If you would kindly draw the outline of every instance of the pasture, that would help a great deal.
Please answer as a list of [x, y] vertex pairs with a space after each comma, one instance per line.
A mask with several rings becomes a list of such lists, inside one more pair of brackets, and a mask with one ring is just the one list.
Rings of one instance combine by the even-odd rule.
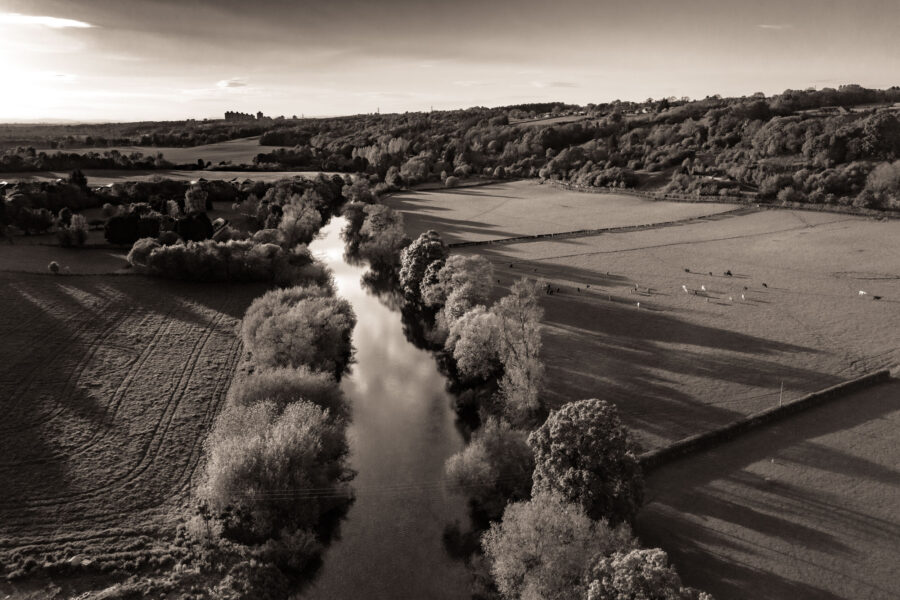
[[198, 158], [217, 166], [220, 162], [232, 163], [236, 165], [247, 164], [253, 164], [253, 159], [258, 153], [271, 152], [276, 148], [259, 145], [259, 136], [255, 136], [211, 144], [188, 147], [119, 146], [107, 147], [94, 147], [55, 149], [44, 149], [38, 150], [48, 153], [60, 152], [84, 154], [92, 152], [101, 153], [113, 150], [129, 155], [136, 152], [148, 156], [155, 156], [161, 152], [164, 158], [170, 162], [176, 164], [197, 163]]
[[785, 423], [754, 432], [707, 453], [677, 461], [648, 476], [646, 504], [638, 519], [637, 531], [645, 544], [661, 546], [673, 559], [686, 583], [709, 591], [714, 597], [738, 600], [761, 598], [792, 598], [818, 600], [841, 598], [889, 600], [900, 590], [900, 547], [900, 517], [897, 512], [900, 453], [895, 434], [900, 428], [900, 381], [888, 383], [797, 415]]
[[735, 205], [712, 203], [695, 204], [670, 202], [651, 202], [629, 195], [605, 195], [576, 193], [527, 180], [476, 187], [396, 194], [385, 199], [385, 204], [404, 214], [408, 233], [415, 236], [430, 229], [439, 230], [446, 242], [478, 241], [526, 235], [563, 232], [586, 229], [643, 225], [702, 217], [735, 210]]
[[[140, 276], [57, 276], [0, 272], [0, 331], [5, 342], [0, 346], [0, 397], [4, 398], [4, 421], [0, 438], [0, 480], [4, 491], [0, 503], [0, 561], [9, 572], [27, 566], [29, 559], [50, 567], [76, 557], [91, 562], [91, 573], [121, 568], [133, 571], [171, 563], [170, 546], [177, 518], [183, 513], [206, 434], [230, 384], [242, 347], [234, 330], [249, 302], [263, 291], [262, 286], [215, 286], [154, 280]], [[17, 594], [16, 584], [7, 584], [0, 592]]]
[[[544, 361], [548, 371], [544, 397], [551, 407], [576, 399], [599, 397], [615, 402], [644, 449], [651, 449], [777, 404], [780, 397], [788, 400], [869, 371], [900, 362], [896, 331], [900, 331], [900, 256], [893, 241], [900, 235], [900, 223], [813, 212], [750, 209], [672, 225], [584, 237], [458, 248], [453, 252], [482, 254], [494, 264], [499, 297], [515, 279], [525, 276], [548, 282], [555, 293], [544, 296]], [[512, 225], [504, 228], [486, 222], [500, 219], [492, 212], [481, 219], [465, 216], [482, 197], [493, 203], [518, 183], [472, 189], [473, 197], [459, 201], [468, 209], [450, 210], [447, 195], [406, 195], [389, 199], [393, 206], [404, 209], [410, 235], [434, 227], [451, 241], [481, 236], [487, 228], [493, 238], [533, 232], [544, 219], [537, 195], [530, 197], [531, 210], [512, 211]], [[658, 221], [670, 221], [679, 207], [702, 211], [710, 205], [660, 203], [627, 197], [637, 213], [631, 220], [616, 196], [611, 198], [616, 225], [652, 223], [654, 210], [661, 210]], [[533, 186], [548, 193], [548, 206], [602, 203], [609, 197]], [[599, 205], [592, 221], [587, 215], [572, 221], [553, 220], [554, 209], [547, 208], [548, 222], [561, 230], [611, 226]], [[439, 207], [426, 210], [434, 197]], [[515, 220], [521, 212], [529, 219]]]

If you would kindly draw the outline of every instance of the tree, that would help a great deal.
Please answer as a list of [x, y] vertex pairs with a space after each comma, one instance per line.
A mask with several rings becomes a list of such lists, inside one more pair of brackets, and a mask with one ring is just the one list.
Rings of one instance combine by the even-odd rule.
[[447, 477], [458, 492], [468, 496], [474, 508], [489, 519], [496, 519], [500, 517], [507, 502], [526, 499], [530, 492], [534, 464], [532, 452], [527, 443], [527, 434], [512, 427], [509, 423], [491, 417], [475, 433], [469, 444], [461, 451], [450, 457], [444, 465]]
[[433, 263], [439, 261], [442, 265], [449, 253], [438, 232], [430, 230], [422, 234], [401, 252], [401, 266], [399, 274], [399, 281], [401, 288], [408, 299], [415, 301], [421, 301], [421, 285], [427, 268]]
[[[216, 512], [230, 509], [250, 516], [249, 527], [253, 535], [265, 538], [284, 528], [295, 529], [315, 527], [320, 516], [338, 502], [333, 487], [348, 476], [345, 461], [348, 451], [343, 423], [333, 420], [327, 411], [309, 402], [302, 401], [287, 404], [281, 413], [273, 402], [265, 401], [250, 405], [230, 405], [220, 414], [206, 442], [208, 460], [205, 479], [199, 494]], [[332, 493], [309, 494], [302, 490], [315, 490]]]
[[339, 378], [352, 356], [351, 334], [357, 320], [347, 300], [332, 297], [327, 289], [314, 287], [308, 288], [296, 287], [289, 290], [280, 290], [269, 292], [252, 303], [246, 314], [242, 324], [242, 336], [245, 346], [252, 354], [253, 360], [258, 366], [270, 368], [281, 367], [307, 367], [311, 370], [331, 373], [335, 378]]
[[619, 419], [615, 407], [604, 400], [590, 399], [570, 403], [550, 415], [544, 424], [530, 435], [529, 444], [535, 453], [534, 492], [553, 491], [568, 501], [580, 504], [592, 519], [606, 518], [613, 524], [633, 521], [643, 501], [643, 480], [639, 462], [636, 455], [637, 448]]
[[540, 330], [540, 320], [544, 313], [539, 304], [539, 286], [536, 282], [523, 278], [512, 285], [510, 294], [501, 299], [493, 308], [493, 312], [498, 316], [499, 348], [499, 356], [504, 368], [504, 374], [500, 384], [500, 389], [506, 408], [514, 418], [521, 419], [539, 407], [539, 395], [543, 374], [543, 366], [539, 358], [541, 345]]
[[282, 232], [284, 245], [289, 249], [298, 244], [307, 244], [311, 242], [322, 224], [321, 214], [312, 206], [302, 200], [300, 196], [295, 194], [291, 197], [291, 202], [284, 207], [282, 216], [277, 229]]
[[359, 230], [359, 239], [358, 252], [359, 256], [369, 261], [370, 265], [375, 269], [395, 266], [403, 248], [409, 244], [409, 239], [406, 237], [402, 213], [380, 204], [368, 204], [363, 207], [364, 219]]
[[604, 521], [592, 521], [580, 506], [566, 501], [558, 495], [542, 491], [529, 501], [512, 503], [506, 507], [501, 521], [492, 525], [482, 538], [482, 546], [489, 562], [495, 582], [502, 596], [509, 600], [566, 600], [585, 597], [587, 589], [585, 576], [593, 558], [636, 547], [628, 526], [612, 528]]
[[[488, 302], [493, 285], [493, 268], [490, 262], [482, 256], [453, 255], [446, 259], [434, 275], [423, 277], [420, 292], [423, 303], [427, 306], [439, 307], [447, 304], [450, 297], [455, 295], [452, 307], [451, 321], [460, 317], [464, 312], [478, 304], [484, 304]], [[440, 265], [436, 261], [433, 265]]]
[[668, 558], [665, 552], [657, 549], [634, 549], [628, 552], [617, 552], [609, 556], [601, 556], [591, 568], [587, 576], [589, 582], [587, 600], [713, 600], [710, 595], [693, 589], [683, 587], [681, 581], [674, 568], [668, 565]]
[[189, 214], [195, 212], [206, 212], [207, 208], [207, 202], [208, 194], [198, 185], [193, 185], [185, 192], [185, 200], [184, 204], [185, 208], [185, 213]]
[[458, 371], [464, 378], [487, 379], [499, 372], [502, 366], [498, 352], [499, 340], [499, 319], [496, 314], [482, 306], [476, 306], [451, 324], [445, 346], [446, 350], [452, 352]]

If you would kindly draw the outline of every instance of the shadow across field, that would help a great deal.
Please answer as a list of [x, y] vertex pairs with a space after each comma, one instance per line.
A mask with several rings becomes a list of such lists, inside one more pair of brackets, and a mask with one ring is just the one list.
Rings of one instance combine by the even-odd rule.
[[[900, 539], [900, 520], [884, 503], [900, 486], [900, 471], [888, 466], [900, 456], [892, 444], [870, 430], [876, 427], [888, 435], [900, 406], [900, 381], [894, 381], [805, 412], [784, 423], [751, 433], [711, 451], [660, 469], [647, 479], [647, 503], [638, 520], [637, 531], [645, 544], [662, 546], [671, 556], [686, 582], [724, 598], [799, 598], [821, 600], [841, 598], [890, 598], [899, 583], [894, 567], [900, 556], [895, 540]], [[868, 428], [860, 434], [854, 428]]]
[[[839, 383], [843, 379], [830, 374], [791, 365], [788, 356], [796, 353], [819, 354], [818, 348], [790, 344], [690, 321], [686, 318], [690, 309], [674, 309], [654, 300], [667, 294], [655, 290], [634, 292], [634, 283], [627, 276], [531, 261], [510, 262], [509, 256], [489, 247], [479, 247], [477, 253], [489, 259], [495, 266], [495, 296], [505, 295], [509, 285], [522, 276], [549, 283], [553, 293], [540, 297], [545, 311], [543, 338], [548, 381], [544, 398], [552, 408], [577, 399], [600, 397], [614, 402], [628, 426], [656, 441], [672, 441], [734, 421], [760, 408], [759, 402], [778, 402], [777, 388], [783, 381], [786, 393], [811, 391]], [[750, 388], [775, 387], [775, 397], [757, 399], [755, 403], [738, 403], [732, 398], [699, 398], [689, 393], [675, 378], [694, 377], [713, 382], [712, 388], [738, 385]]]

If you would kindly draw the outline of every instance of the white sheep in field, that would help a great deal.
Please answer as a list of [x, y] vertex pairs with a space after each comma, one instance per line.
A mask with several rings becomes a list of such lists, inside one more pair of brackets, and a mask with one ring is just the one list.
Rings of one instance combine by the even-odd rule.
[[682, 285], [682, 288], [685, 293], [688, 293], [689, 291], [686, 285]]
[[863, 291], [864, 290], [859, 290], [858, 295], [859, 296], [861, 297], [867, 295], [867, 292]]
[[741, 296], [741, 300], [744, 301], [745, 301], [745, 296], [742, 292]]
[[640, 309], [640, 302], [637, 302], [636, 305], [637, 308]]
[[705, 285], [701, 285], [701, 291], [705, 292], [707, 291], [705, 287]]

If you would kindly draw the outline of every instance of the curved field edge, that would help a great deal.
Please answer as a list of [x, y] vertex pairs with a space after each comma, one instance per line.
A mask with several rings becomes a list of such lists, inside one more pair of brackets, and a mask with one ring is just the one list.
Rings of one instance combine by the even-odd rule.
[[247, 305], [264, 290], [264, 285], [209, 285], [153, 280], [143, 277], [53, 276], [0, 273], [0, 303], [7, 308], [0, 316], [4, 344], [0, 348], [0, 393], [6, 418], [0, 436], [0, 479], [5, 493], [0, 502], [0, 562], [5, 576], [27, 564], [51, 569], [72, 559], [87, 560], [98, 570], [151, 568], [171, 561], [171, 543], [178, 521], [182, 518], [201, 456], [202, 443], [224, 399], [240, 359], [241, 345], [235, 329]]

